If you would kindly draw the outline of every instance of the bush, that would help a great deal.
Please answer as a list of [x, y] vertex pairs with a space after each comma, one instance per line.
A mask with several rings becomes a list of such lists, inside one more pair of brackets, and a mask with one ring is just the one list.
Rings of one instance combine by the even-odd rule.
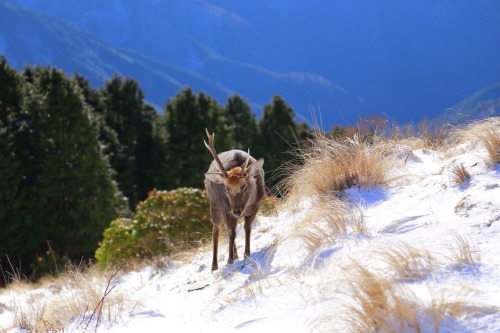
[[277, 211], [277, 208], [279, 204], [279, 200], [277, 197], [271, 196], [265, 196], [261, 203], [260, 208], [260, 214], [264, 216], [269, 216], [276, 215]]
[[135, 220], [124, 218], [119, 218], [110, 222], [110, 226], [103, 232], [103, 239], [99, 244], [99, 246], [95, 253], [95, 258], [101, 263], [114, 263], [121, 262], [133, 257], [137, 254], [139, 256], [137, 245], [137, 225]]
[[103, 237], [95, 254], [96, 259], [101, 263], [108, 264], [114, 264], [123, 263], [131, 259], [143, 259], [152, 258], [159, 255], [166, 255], [187, 246], [192, 246], [211, 234], [211, 221], [209, 207], [209, 202], [206, 192], [201, 190], [188, 188], [180, 188], [172, 191], [160, 191], [154, 190], [149, 193], [148, 198], [137, 206], [135, 219], [120, 218], [112, 221], [108, 229], [104, 230]]

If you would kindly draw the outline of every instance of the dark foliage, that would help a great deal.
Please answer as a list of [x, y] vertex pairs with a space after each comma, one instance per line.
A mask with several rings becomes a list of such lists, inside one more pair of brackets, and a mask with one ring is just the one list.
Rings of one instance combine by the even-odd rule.
[[205, 136], [205, 128], [217, 134], [217, 148], [221, 151], [229, 148], [227, 138], [224, 134], [223, 121], [223, 115], [216, 101], [202, 93], [194, 94], [190, 88], [186, 88], [166, 103], [164, 117], [164, 123], [166, 135], [166, 163], [164, 173], [164, 187], [170, 189], [181, 187], [192, 187], [199, 188], [203, 187], [203, 176], [212, 160], [212, 158], [203, 143]]
[[258, 133], [255, 146], [256, 146], [257, 156], [264, 158], [266, 173], [270, 175], [266, 177], [266, 186], [271, 187], [279, 183], [284, 177], [283, 170], [283, 166], [293, 158], [293, 154], [289, 154], [308, 136], [309, 129], [306, 123], [297, 124], [295, 120], [295, 113], [291, 107], [279, 96], [273, 96], [271, 103], [264, 106], [263, 114], [258, 123]]
[[[4, 62], [0, 69], [0, 76], [13, 82], [8, 88], [17, 92], [0, 93], [3, 108], [1, 118], [8, 121], [2, 123], [2, 148], [8, 157], [1, 160], [1, 183], [10, 185], [1, 187], [0, 222], [1, 226], [0, 241], [2, 255], [7, 255], [15, 265], [20, 262], [22, 273], [29, 275], [38, 270], [37, 262], [43, 262], [49, 247], [59, 256], [63, 256], [71, 260], [79, 260], [83, 257], [91, 257], [104, 229], [123, 204], [112, 180], [109, 166], [101, 152], [94, 120], [77, 84], [65, 76], [61, 71], [51, 68], [27, 68], [22, 75], [15, 74]], [[6, 93], [12, 98], [4, 99]], [[2, 84], [2, 90], [8, 86]], [[10, 269], [4, 265], [4, 270]]]
[[[201, 92], [195, 93], [188, 87], [166, 102], [164, 116], [159, 116], [151, 106], [144, 102], [144, 94], [136, 81], [115, 75], [101, 88], [92, 88], [87, 79], [77, 74], [70, 79], [58, 69], [47, 67], [26, 67], [22, 74], [9, 66], [5, 57], [0, 57], [0, 184], [0, 264], [5, 273], [14, 269], [31, 278], [61, 270], [66, 262], [92, 258], [104, 230], [113, 219], [115, 228], [129, 227], [122, 221], [131, 221], [133, 210], [139, 206], [135, 219], [149, 220], [144, 204], [138, 205], [154, 187], [173, 189], [184, 187], [202, 188], [205, 173], [213, 159], [204, 145], [205, 129], [216, 133], [216, 147], [219, 152], [231, 149], [251, 150], [253, 157], [265, 159], [265, 170], [271, 173], [289, 158], [286, 154], [308, 131], [307, 125], [295, 123], [293, 110], [279, 97], [275, 96], [258, 123], [247, 102], [238, 95], [230, 96], [224, 106], [220, 106], [215, 100]], [[160, 232], [172, 232], [165, 237], [187, 241], [193, 235], [171, 225]], [[164, 206], [153, 207], [155, 212], [181, 210]], [[182, 210], [186, 216], [196, 212], [188, 212], [192, 204], [187, 204]], [[208, 214], [208, 207], [203, 206], [203, 214]], [[167, 201], [176, 196], [168, 194]]]

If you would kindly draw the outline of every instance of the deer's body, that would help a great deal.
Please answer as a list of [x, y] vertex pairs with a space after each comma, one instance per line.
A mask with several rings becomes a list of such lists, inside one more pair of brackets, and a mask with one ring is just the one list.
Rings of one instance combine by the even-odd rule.
[[206, 144], [214, 157], [209, 169], [205, 176], [205, 185], [210, 203], [210, 209], [213, 225], [213, 252], [212, 271], [218, 270], [218, 240], [221, 227], [225, 222], [229, 244], [229, 254], [227, 263], [231, 264], [238, 257], [235, 242], [237, 220], [244, 217], [245, 243], [244, 258], [250, 257], [250, 239], [252, 224], [255, 218], [265, 193], [264, 172], [262, 168], [263, 160], [256, 160], [246, 152], [239, 150], [232, 150], [217, 154], [213, 146], [213, 136], [208, 135], [210, 144]]

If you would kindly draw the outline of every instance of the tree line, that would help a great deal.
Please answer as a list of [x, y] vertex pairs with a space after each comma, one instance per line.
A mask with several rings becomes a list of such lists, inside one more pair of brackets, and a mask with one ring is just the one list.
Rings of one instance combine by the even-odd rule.
[[261, 117], [257, 120], [247, 101], [237, 94], [230, 96], [223, 106], [203, 92], [195, 92], [188, 87], [166, 101], [161, 115], [145, 101], [144, 94], [136, 80], [115, 75], [100, 88], [93, 88], [87, 79], [77, 74], [69, 77], [55, 67], [27, 66], [20, 72], [10, 66], [3, 55], [0, 59], [0, 185], [0, 265], [3, 273], [15, 269], [26, 275], [36, 276], [49, 261], [74, 261], [92, 257], [104, 230], [117, 216], [130, 216], [138, 203], [143, 200], [152, 189], [173, 189], [181, 187], [203, 188], [203, 175], [213, 159], [203, 144], [206, 128], [216, 133], [216, 147], [219, 152], [229, 149], [251, 149], [251, 154], [258, 158], [264, 158], [268, 187], [273, 186], [280, 179], [269, 174], [292, 157], [287, 153], [294, 143], [306, 137], [309, 132], [308, 124], [296, 122], [294, 110], [280, 96], [273, 96], [271, 102], [264, 106]]

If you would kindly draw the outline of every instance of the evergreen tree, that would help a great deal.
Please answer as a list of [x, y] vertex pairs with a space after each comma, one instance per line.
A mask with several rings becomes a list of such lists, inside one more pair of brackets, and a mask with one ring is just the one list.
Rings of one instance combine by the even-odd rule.
[[190, 88], [186, 88], [166, 103], [164, 115], [164, 122], [167, 139], [167, 157], [165, 171], [165, 188], [192, 187], [199, 188], [203, 186], [203, 176], [212, 161], [212, 157], [203, 144], [203, 140], [206, 139], [205, 128], [216, 133], [216, 146], [219, 152], [228, 149], [227, 139], [224, 134], [222, 113], [216, 101], [202, 93], [195, 95]]
[[[105, 106], [103, 97], [100, 89], [92, 88], [88, 80], [79, 74], [74, 74], [74, 79], [79, 87], [86, 103], [91, 109], [92, 117], [94, 120], [98, 130], [98, 137], [101, 147], [103, 153], [111, 165], [111, 156], [114, 156], [116, 152], [120, 150], [120, 145], [117, 133], [113, 129], [109, 127], [105, 120]], [[116, 172], [112, 167], [113, 179], [116, 179]]]
[[[30, 247], [36, 245], [38, 236], [36, 232], [31, 233], [31, 229], [34, 225], [33, 220], [30, 215], [28, 207], [30, 193], [25, 188], [26, 180], [23, 176], [26, 165], [22, 163], [19, 146], [25, 141], [19, 134], [20, 129], [26, 125], [21, 116], [22, 92], [22, 78], [19, 73], [8, 65], [5, 57], [0, 57], [0, 178], [0, 225], [0, 256], [9, 255], [16, 262], [21, 259], [20, 254], [27, 255]], [[10, 269], [0, 258], [1, 268], [5, 270]]]
[[302, 124], [299, 126], [295, 121], [295, 113], [291, 107], [279, 96], [273, 96], [271, 104], [264, 105], [262, 116], [258, 123], [258, 129], [259, 133], [257, 137], [256, 152], [257, 156], [264, 158], [265, 162], [266, 178], [266, 184], [269, 188], [275, 185], [282, 179], [282, 173], [280, 168], [285, 163], [291, 160], [293, 156], [291, 152], [298, 142], [297, 141], [304, 137], [307, 130], [307, 125]]
[[34, 83], [28, 83], [25, 92], [24, 110], [29, 116], [29, 131], [33, 134], [35, 159], [34, 164], [38, 166], [35, 183], [37, 198], [43, 208], [37, 213], [38, 223], [42, 222], [45, 239], [53, 242], [52, 248], [70, 257], [91, 256], [104, 229], [111, 219], [115, 217], [120, 206], [120, 201], [116, 198], [117, 190], [110, 177], [109, 167], [102, 155], [97, 137], [97, 130], [93, 124], [90, 112], [77, 85], [57, 69], [41, 68], [36, 70]]
[[3, 126], [7, 126], [11, 125], [12, 120], [16, 118], [19, 114], [22, 96], [21, 85], [21, 78], [17, 71], [8, 65], [7, 60], [4, 56], [0, 56], [0, 120]]
[[130, 208], [134, 209], [138, 202], [146, 198], [148, 191], [157, 186], [158, 181], [159, 167], [164, 163], [163, 154], [163, 140], [158, 129], [160, 119], [155, 110], [144, 102], [144, 95], [137, 82], [131, 79], [123, 79], [118, 76], [114, 76], [101, 91], [102, 101], [92, 95], [89, 100], [93, 105], [95, 111], [103, 117], [104, 123], [100, 131], [100, 138], [105, 144], [107, 153], [111, 164], [116, 173], [116, 179], [121, 190], [128, 199]]
[[[5, 117], [2, 108], [2, 118], [9, 120], [7, 126], [2, 122], [0, 150], [6, 153], [7, 159], [3, 159], [0, 176], [3, 186], [0, 196], [1, 203], [0, 222], [2, 229], [0, 236], [0, 251], [9, 256], [16, 266], [20, 264], [22, 273], [29, 276], [42, 262], [49, 245], [54, 252], [51, 256], [79, 260], [83, 257], [91, 257], [106, 226], [116, 215], [121, 206], [116, 187], [110, 177], [109, 166], [101, 153], [96, 130], [90, 113], [76, 84], [58, 70], [47, 68], [26, 68], [22, 76], [12, 74], [5, 70], [5, 66], [0, 66], [0, 78], [8, 77], [18, 84], [21, 99], [11, 104], [9, 117]], [[0, 86], [0, 98], [4, 106], [8, 104], [3, 97], [5, 85]]]
[[246, 101], [239, 95], [235, 94], [235, 95], [230, 96], [226, 104], [223, 108], [223, 112], [225, 121], [225, 131], [231, 148], [236, 149], [247, 150], [249, 147], [252, 155], [253, 146], [257, 137], [257, 127], [255, 119], [255, 115], [251, 112], [250, 107]]

